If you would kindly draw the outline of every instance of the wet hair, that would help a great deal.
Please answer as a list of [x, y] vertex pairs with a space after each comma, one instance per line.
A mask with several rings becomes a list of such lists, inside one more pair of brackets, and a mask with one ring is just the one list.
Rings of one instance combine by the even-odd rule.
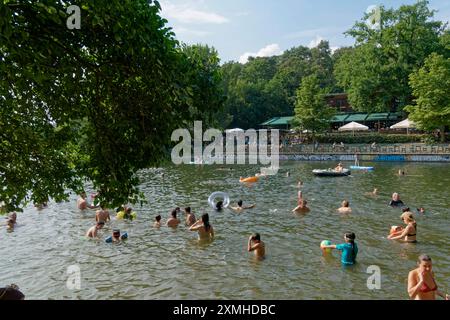
[[113, 229], [113, 236], [118, 235], [116, 236], [120, 236], [120, 230], [118, 229]]
[[405, 218], [409, 221], [407, 222], [412, 222], [414, 221], [414, 217], [412, 213], [408, 211], [406, 212], [404, 212], [401, 216], [400, 215], [401, 219], [405, 219]]
[[240, 200], [236, 203], [239, 204], [237, 205], [241, 207], [243, 203], [243, 202], [244, 201]]
[[104, 225], [105, 225], [105, 222], [103, 221], [98, 221], [97, 224], [97, 226]]
[[408, 207], [403, 207], [402, 210], [403, 213], [411, 211], [410, 210], [410, 208]]
[[0, 288], [0, 300], [24, 300], [25, 298], [24, 294], [20, 291], [19, 290], [16, 286], [13, 285], [2, 288]]
[[223, 206], [223, 201], [218, 201], [216, 204], [216, 210], [220, 210], [218, 211], [222, 210]]
[[343, 207], [349, 207], [349, 202], [346, 200], [345, 199], [342, 203]]
[[161, 219], [161, 215], [157, 215], [155, 218], [155, 219], [158, 223]]
[[203, 214], [201, 218], [204, 225], [206, 231], [208, 231], [210, 229], [211, 225], [209, 223], [209, 216], [206, 212], [205, 214]]
[[177, 210], [175, 209], [171, 211], [171, 216], [174, 218], [176, 218], [177, 214]]
[[432, 260], [430, 256], [425, 254], [421, 254], [418, 258], [418, 263], [419, 263], [423, 262], [421, 261], [432, 262]]
[[253, 233], [252, 236], [252, 240], [260, 241], [260, 234], [258, 233]]
[[186, 207], [185, 210], [186, 211], [184, 212], [191, 213], [191, 208], [190, 207]]
[[355, 233], [351, 232], [346, 232], [344, 235], [345, 239], [352, 245], [352, 261], [355, 262], [356, 256], [355, 247], [355, 243], [354, 241], [356, 237]]
[[175, 210], [176, 212], [180, 212], [180, 207], [176, 207]]

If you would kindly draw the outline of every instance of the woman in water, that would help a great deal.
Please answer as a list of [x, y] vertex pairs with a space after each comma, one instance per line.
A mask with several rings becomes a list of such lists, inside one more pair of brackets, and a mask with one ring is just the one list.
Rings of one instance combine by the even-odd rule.
[[424, 254], [419, 256], [417, 265], [419, 266], [417, 268], [409, 272], [408, 279], [408, 293], [411, 299], [418, 300], [436, 300], [436, 294], [446, 300], [450, 300], [450, 296], [439, 291], [432, 270], [432, 262], [431, 258], [427, 255]]
[[188, 229], [191, 231], [198, 231], [198, 234], [199, 240], [209, 240], [214, 238], [214, 231], [212, 226], [210, 225], [209, 220], [209, 215], [207, 214], [203, 214], [200, 220], [199, 220], [195, 223]]
[[415, 221], [412, 213], [408, 211], [405, 211], [400, 217], [404, 222], [407, 226], [405, 228], [391, 234], [387, 237], [388, 239], [393, 240], [401, 240], [405, 242], [413, 243], [417, 242], [416, 239], [417, 225], [416, 221]]
[[154, 222], [153, 227], [158, 228], [162, 227], [161, 226], [161, 215], [159, 215], [155, 217], [155, 221]]
[[398, 193], [393, 193], [392, 196], [392, 198], [389, 204], [389, 206], [395, 207], [404, 206], [404, 204], [400, 198], [400, 197]]
[[337, 209], [339, 213], [351, 213], [352, 211], [352, 210], [349, 206], [349, 202], [346, 200], [344, 200], [341, 205], [341, 207]]
[[358, 252], [358, 248], [355, 242], [354, 241], [356, 237], [354, 233], [350, 232], [344, 234], [344, 237], [345, 243], [336, 245], [326, 245], [322, 246], [322, 250], [327, 248], [332, 249], [336, 249], [342, 251], [341, 262], [344, 265], [352, 265], [356, 263], [356, 257]]

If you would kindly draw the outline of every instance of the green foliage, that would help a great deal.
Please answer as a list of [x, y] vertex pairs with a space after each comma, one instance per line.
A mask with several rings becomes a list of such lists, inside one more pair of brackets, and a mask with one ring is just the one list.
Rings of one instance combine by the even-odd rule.
[[427, 58], [423, 67], [410, 76], [410, 82], [415, 98], [415, 105], [409, 105], [404, 109], [410, 113], [409, 118], [417, 123], [420, 128], [428, 131], [440, 128], [444, 132], [445, 126], [450, 126], [450, 58], [445, 58], [444, 56], [433, 53]]
[[302, 129], [310, 130], [314, 133], [326, 131], [329, 127], [329, 122], [335, 113], [335, 109], [328, 106], [325, 100], [325, 96], [328, 92], [328, 90], [321, 87], [319, 78], [316, 74], [304, 78], [300, 87], [297, 92], [297, 100], [295, 106], [295, 114], [294, 123]]
[[372, 28], [366, 23], [369, 18], [368, 13], [346, 33], [356, 39], [356, 45], [354, 49], [341, 55], [337, 62], [334, 72], [339, 86], [343, 87], [348, 94], [350, 102], [353, 108], [359, 111], [373, 112], [378, 111], [389, 111], [397, 107], [402, 107], [412, 102], [412, 93], [408, 81], [409, 74], [415, 71], [422, 66], [426, 57], [433, 52], [441, 52], [443, 48], [440, 38], [443, 34], [446, 26], [441, 21], [433, 21], [434, 11], [428, 9], [428, 1], [419, 1], [413, 5], [403, 5], [397, 10], [381, 7], [381, 19], [379, 28]]
[[[220, 94], [216, 91], [219, 81], [217, 53], [212, 49], [198, 47], [181, 49], [173, 34], [159, 14], [160, 7], [157, 1], [137, 0], [100, 0], [87, 3], [82, 1], [11, 1], [1, 0], [0, 5], [0, 123], [1, 128], [0, 155], [0, 200], [4, 201], [9, 210], [23, 206], [28, 201], [39, 203], [52, 198], [58, 201], [67, 199], [69, 190], [80, 192], [86, 180], [91, 180], [95, 189], [101, 190], [100, 201], [114, 206], [143, 199], [137, 187], [139, 182], [136, 173], [139, 169], [154, 165], [165, 159], [171, 145], [170, 137], [173, 130], [195, 120], [210, 119], [220, 106]], [[81, 7], [81, 30], [66, 28], [66, 7], [74, 3]]]

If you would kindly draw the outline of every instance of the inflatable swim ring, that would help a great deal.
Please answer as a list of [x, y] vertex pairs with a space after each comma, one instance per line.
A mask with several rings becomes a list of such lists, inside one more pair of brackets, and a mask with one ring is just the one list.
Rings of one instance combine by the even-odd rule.
[[329, 248], [323, 248], [323, 246], [327, 246], [332, 244], [331, 241], [327, 240], [323, 240], [320, 245], [320, 246], [323, 251], [323, 252], [327, 253], [331, 253], [331, 249]]
[[216, 204], [215, 199], [218, 198], [223, 199], [223, 208], [227, 208], [230, 203], [230, 199], [227, 193], [218, 191], [217, 191], [215, 192], [214, 192], [209, 196], [208, 201], [209, 205], [214, 209], [216, 209]]
[[[120, 238], [123, 240], [127, 239], [128, 238], [128, 234], [126, 232], [122, 234]], [[113, 236], [109, 236], [109, 237], [105, 239], [106, 244], [107, 243], [111, 243], [113, 242], [112, 237]]]
[[[116, 216], [117, 219], [126, 219], [125, 216], [125, 212], [123, 211], [119, 211]], [[133, 211], [131, 214], [131, 219], [129, 220], [133, 220], [137, 218], [137, 216], [136, 212]]]
[[259, 178], [258, 176], [254, 176], [250, 177], [244, 178], [241, 177], [239, 181], [242, 183], [243, 182], [256, 182], [260, 179]]

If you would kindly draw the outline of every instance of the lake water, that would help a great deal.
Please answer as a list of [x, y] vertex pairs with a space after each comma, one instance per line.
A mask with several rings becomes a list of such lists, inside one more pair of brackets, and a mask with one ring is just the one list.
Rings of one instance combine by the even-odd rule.
[[[95, 211], [82, 212], [75, 207], [76, 195], [67, 203], [50, 203], [48, 208], [40, 211], [30, 206], [18, 215], [18, 225], [14, 232], [7, 233], [3, 221], [0, 231], [0, 286], [16, 283], [28, 299], [408, 299], [406, 289], [408, 272], [414, 268], [419, 254], [426, 253], [432, 257], [437, 283], [442, 291], [450, 292], [449, 222], [450, 204], [450, 166], [446, 164], [412, 163], [363, 163], [377, 167], [373, 172], [353, 172], [350, 177], [329, 178], [313, 177], [311, 169], [332, 167], [336, 163], [316, 162], [282, 162], [279, 174], [248, 186], [239, 183], [239, 176], [250, 176], [259, 171], [259, 166], [200, 166], [188, 165], [149, 169], [141, 172], [142, 186], [149, 204], [135, 208], [139, 218], [133, 222], [112, 220], [101, 232], [100, 241], [88, 240], [83, 235], [95, 222]], [[198, 244], [196, 232], [191, 232], [182, 224], [175, 230], [164, 227], [155, 230], [152, 225], [155, 216], [160, 213], [167, 221], [171, 208], [191, 206], [197, 217], [207, 212], [217, 235], [211, 244]], [[403, 244], [385, 239], [391, 225], [400, 225], [401, 210], [387, 207], [392, 192], [399, 192], [403, 201], [412, 208], [423, 206], [428, 211], [423, 215], [415, 214], [418, 226], [418, 244]], [[340, 244], [345, 231], [355, 232], [359, 251], [356, 266], [341, 267], [339, 252], [324, 257], [318, 245], [324, 238]], [[256, 203], [256, 207], [239, 214], [226, 210], [219, 213], [212, 210], [207, 203], [208, 196], [215, 191], [226, 191], [234, 202], [242, 198], [246, 204]], [[247, 240], [252, 232], [259, 232], [266, 245], [266, 260], [258, 261], [246, 250]], [[304, 182], [303, 193], [311, 209], [307, 215], [297, 215], [290, 212], [296, 205], [298, 178]], [[372, 291], [367, 288], [367, 267], [377, 265], [381, 271], [381, 289]], [[66, 285], [68, 267], [73, 265], [81, 270], [81, 290], [69, 290]], [[115, 226], [129, 233], [129, 240], [120, 244], [107, 244], [103, 241]], [[353, 210], [351, 215], [343, 216], [335, 212], [343, 199], [348, 199]], [[376, 198], [364, 196], [376, 186], [381, 194]], [[401, 177], [395, 175], [401, 167], [408, 175]]]

